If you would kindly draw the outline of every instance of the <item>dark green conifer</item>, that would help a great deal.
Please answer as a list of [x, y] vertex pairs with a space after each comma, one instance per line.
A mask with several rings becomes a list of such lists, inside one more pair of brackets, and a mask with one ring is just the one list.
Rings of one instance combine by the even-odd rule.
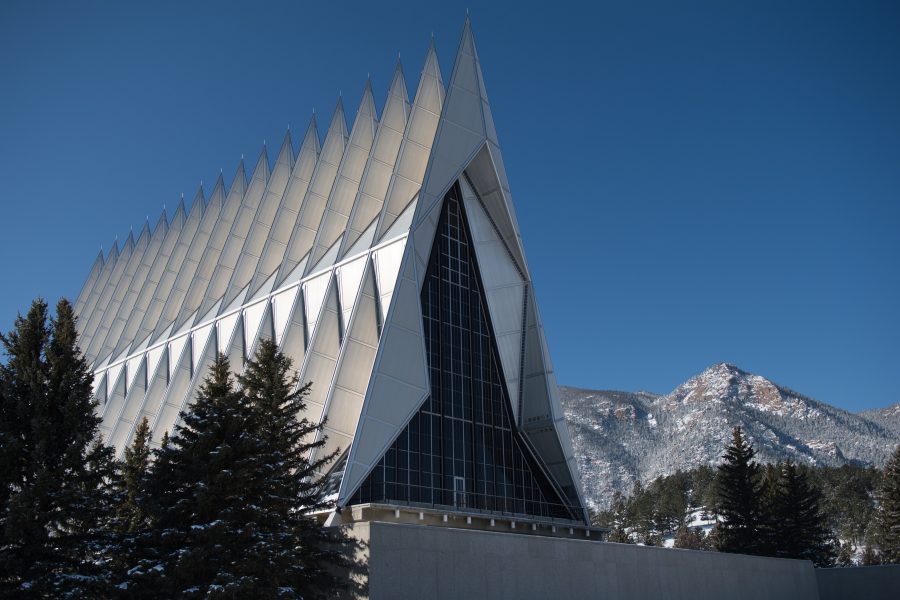
[[754, 460], [755, 452], [751, 445], [745, 440], [740, 427], [734, 427], [732, 443], [727, 447], [724, 456], [724, 462], [719, 466], [717, 479], [718, 499], [718, 511], [721, 521], [717, 526], [716, 539], [719, 551], [758, 554], [763, 550], [760, 525], [763, 517], [760, 502], [760, 467]]
[[771, 524], [770, 541], [775, 556], [811, 560], [818, 566], [827, 566], [832, 564], [835, 556], [835, 550], [820, 507], [821, 494], [818, 489], [810, 485], [805, 474], [789, 461], [781, 465], [771, 514], [767, 520]]
[[900, 446], [897, 446], [885, 466], [882, 483], [878, 496], [879, 506], [877, 516], [877, 534], [882, 562], [886, 564], [895, 564], [900, 563]]
[[308, 513], [328, 506], [322, 499], [319, 476], [333, 455], [308, 461], [308, 452], [325, 444], [318, 425], [296, 417], [303, 412], [308, 386], [299, 388], [288, 358], [281, 354], [272, 341], [262, 341], [257, 355], [248, 362], [236, 388], [225, 355], [216, 358], [192, 406], [182, 415], [182, 423], [155, 456], [148, 482], [150, 522], [141, 541], [133, 546], [132, 566], [125, 574], [123, 584], [129, 592], [188, 596], [217, 596], [238, 598], [321, 597], [333, 591], [338, 583], [332, 569], [351, 566], [342, 550], [349, 545], [335, 529], [323, 529]]
[[111, 482], [114, 476], [112, 450], [100, 442], [92, 390], [92, 376], [78, 348], [75, 320], [71, 305], [63, 298], [56, 307], [56, 317], [49, 322], [46, 302], [35, 300], [26, 316], [16, 319], [14, 330], [0, 338], [7, 360], [0, 368], [0, 464], [3, 475], [0, 514], [0, 574], [0, 585], [7, 592], [38, 596], [79, 597], [102, 594], [107, 585], [110, 541], [109, 516], [112, 506]]
[[148, 419], [144, 416], [136, 431], [132, 445], [125, 449], [123, 460], [119, 468], [119, 477], [118, 482], [120, 495], [116, 512], [117, 528], [121, 533], [127, 534], [137, 531], [146, 522], [146, 481], [150, 464], [150, 431]]

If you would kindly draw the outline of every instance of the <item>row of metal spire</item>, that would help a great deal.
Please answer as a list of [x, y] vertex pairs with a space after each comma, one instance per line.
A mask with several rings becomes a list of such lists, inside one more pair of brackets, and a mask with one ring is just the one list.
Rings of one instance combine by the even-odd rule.
[[430, 44], [413, 105], [409, 103], [402, 65], [397, 63], [382, 114], [377, 114], [370, 80], [366, 85], [352, 128], [348, 132], [342, 98], [338, 100], [323, 144], [319, 140], [315, 114], [310, 120], [296, 159], [288, 129], [272, 168], [264, 145], [249, 181], [241, 159], [227, 192], [221, 172], [207, 203], [201, 184], [188, 212], [182, 198], [170, 222], [164, 210], [152, 232], [147, 221], [136, 238], [131, 232], [122, 247], [115, 243], [106, 258], [100, 253], [76, 302], [76, 313], [82, 316], [79, 327], [86, 356], [95, 362], [116, 357], [139, 341], [201, 322], [211, 311], [254, 296], [267, 284], [269, 290], [309, 273], [331, 249], [336, 258], [343, 256], [374, 226], [373, 240], [382, 237], [415, 194], [421, 180], [444, 94], [434, 43]]

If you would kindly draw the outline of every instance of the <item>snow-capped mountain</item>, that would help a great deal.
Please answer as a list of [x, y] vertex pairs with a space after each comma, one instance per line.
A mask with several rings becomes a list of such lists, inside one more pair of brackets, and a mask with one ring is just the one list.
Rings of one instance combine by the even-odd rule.
[[757, 451], [758, 460], [765, 461], [789, 460], [810, 464], [836, 466], [849, 463], [882, 466], [900, 439], [900, 404], [885, 409], [854, 414], [815, 400], [726, 363], [721, 363], [707, 369], [664, 396], [643, 392], [600, 391], [561, 387], [561, 400], [570, 429], [588, 504], [595, 508], [606, 508], [615, 491], [630, 492], [636, 480], [647, 482], [660, 476], [706, 464], [716, 466], [731, 436], [732, 427], [740, 425]]

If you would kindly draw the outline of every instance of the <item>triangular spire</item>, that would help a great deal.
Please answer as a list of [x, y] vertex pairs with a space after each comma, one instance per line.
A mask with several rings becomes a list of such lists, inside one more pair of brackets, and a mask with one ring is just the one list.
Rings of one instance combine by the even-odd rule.
[[313, 272], [322, 257], [334, 246], [334, 254], [337, 255], [339, 247], [336, 243], [346, 228], [347, 215], [351, 213], [360, 184], [364, 176], [367, 159], [371, 152], [378, 125], [375, 104], [370, 80], [367, 80], [350, 136], [348, 148], [340, 165], [336, 182], [331, 189], [325, 211], [318, 226], [310, 257], [305, 270], [306, 274]]
[[243, 157], [242, 157], [237, 168], [230, 187], [228, 197], [234, 196], [239, 199], [243, 197], [247, 187], [247, 182], [245, 165]]
[[126, 252], [129, 256], [131, 252], [134, 248], [135, 242], [133, 232], [131, 229], [127, 238], [125, 243], [124, 243], [120, 254], [126, 254]]
[[317, 123], [315, 113], [313, 113], [311, 117], [298, 154], [298, 161], [305, 151], [313, 151], [316, 157], [320, 153], [321, 147], [318, 136]]
[[264, 182], [267, 181], [270, 174], [270, 169], [266, 144], [264, 143], [261, 151], [251, 179], [259, 179]]
[[118, 238], [116, 238], [111, 246], [109, 253], [107, 255], [105, 263], [107, 263], [111, 260], [115, 260], [119, 256], [120, 252]]
[[276, 159], [276, 163], [283, 163], [292, 167], [294, 163], [294, 158], [291, 134], [289, 127], [286, 132], [278, 155]]
[[[434, 40], [432, 38], [427, 52], [416, 97], [416, 105], [420, 106], [437, 114], [441, 111], [443, 103], [443, 95], [444, 87]], [[435, 84], [434, 89], [429, 87]]]
[[104, 254], [102, 249], [99, 250], [91, 269], [92, 274], [95, 269], [102, 268], [105, 262]]
[[[348, 135], [342, 97], [339, 96], [316, 168], [297, 217], [297, 221], [278, 272], [276, 287], [285, 281], [310, 251], [327, 202], [327, 196], [332, 187], [348, 141]], [[318, 200], [310, 202], [308, 197], [313, 193]]]
[[388, 98], [383, 111], [381, 121], [391, 128], [402, 132], [405, 128], [409, 110], [408, 92], [401, 63], [398, 57], [398, 59], [389, 89]]
[[135, 257], [135, 255], [144, 251], [150, 243], [151, 233], [148, 219], [146, 219], [137, 237], [134, 242], [134, 246], [132, 256], [135, 258], [129, 259], [135, 261], [139, 261], [141, 257]]
[[339, 94], [326, 137], [326, 146], [329, 137], [333, 134], [336, 135], [340, 135], [344, 138], [348, 137], [348, 132], [346, 122], [346, 117], [343, 102], [343, 98]]
[[88, 276], [83, 285], [74, 305], [76, 314], [79, 314], [81, 309], [89, 296], [91, 290], [96, 283], [104, 266], [104, 255], [101, 248], [93, 263]]
[[201, 183], [195, 195], [191, 205], [190, 212], [191, 213], [198, 211], [203, 211], [205, 207], [205, 200], [204, 191], [202, 183]]
[[366, 83], [354, 123], [352, 131], [355, 136], [359, 125], [364, 123], [370, 129], [367, 131], [360, 131], [360, 134], [370, 138], [374, 136], [378, 117], [372, 90], [371, 79], [369, 78]]
[[225, 197], [225, 186], [223, 173], [220, 171], [215, 184], [207, 206], [215, 205], [220, 206]]
[[[160, 215], [154, 228], [153, 233], [153, 237], [159, 236], [160, 234], [164, 236], [168, 230], [169, 226], [167, 219], [167, 215], [165, 210], [163, 210]], [[184, 206], [182, 201], [179, 205], [173, 218], [173, 222], [177, 218], [180, 213], [182, 221], [184, 217]], [[149, 232], [148, 220], [146, 226]]]
[[444, 101], [444, 88], [433, 39], [429, 46], [406, 131], [404, 142], [396, 162], [397, 167], [381, 212], [374, 240], [378, 242], [415, 198], [420, 189], [432, 149]]

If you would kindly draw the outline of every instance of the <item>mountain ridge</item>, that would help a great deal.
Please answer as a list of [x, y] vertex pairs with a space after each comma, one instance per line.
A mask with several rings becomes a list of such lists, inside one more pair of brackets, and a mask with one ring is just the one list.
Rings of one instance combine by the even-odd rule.
[[756, 449], [759, 461], [770, 462], [787, 459], [808, 464], [828, 465], [857, 464], [881, 467], [900, 440], [900, 403], [885, 408], [853, 413], [827, 404], [729, 363], [716, 363], [683, 383], [667, 394], [590, 389], [560, 386], [560, 396], [572, 439], [588, 505], [596, 509], [607, 508], [615, 492], [629, 493], [636, 481], [647, 482], [657, 477], [703, 465], [716, 466], [736, 424], [741, 426]]

